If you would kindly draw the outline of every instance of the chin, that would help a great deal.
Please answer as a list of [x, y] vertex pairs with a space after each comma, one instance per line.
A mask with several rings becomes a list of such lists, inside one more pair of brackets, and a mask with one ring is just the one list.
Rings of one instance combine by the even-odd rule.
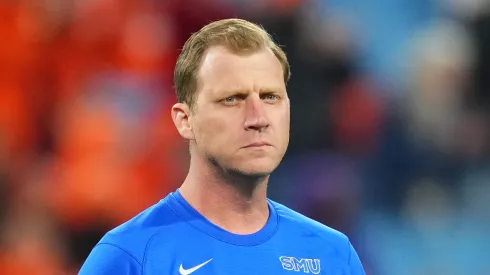
[[234, 169], [235, 171], [246, 176], [257, 177], [264, 177], [269, 175], [277, 168], [278, 164], [277, 162], [274, 162], [268, 159], [264, 160], [259, 160], [255, 159], [246, 163], [242, 164], [244, 165], [240, 165]]
[[248, 156], [244, 157], [242, 156], [238, 157], [224, 158], [209, 157], [207, 158], [214, 166], [218, 167], [222, 170], [227, 172], [238, 176], [253, 177], [253, 178], [269, 176], [278, 166], [281, 160], [278, 156], [270, 155], [267, 156], [263, 155], [261, 156]]

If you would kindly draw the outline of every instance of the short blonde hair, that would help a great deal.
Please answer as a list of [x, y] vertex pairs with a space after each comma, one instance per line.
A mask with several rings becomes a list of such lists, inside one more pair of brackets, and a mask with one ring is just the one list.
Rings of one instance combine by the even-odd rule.
[[174, 83], [178, 102], [185, 103], [191, 107], [193, 107], [198, 84], [197, 75], [203, 56], [210, 47], [217, 45], [223, 45], [233, 52], [239, 53], [250, 52], [269, 48], [279, 60], [283, 68], [284, 81], [287, 83], [290, 77], [290, 67], [286, 55], [282, 49], [275, 43], [271, 37], [261, 26], [242, 19], [225, 19], [212, 22], [205, 26], [200, 30], [192, 35], [186, 42], [177, 60], [174, 72]]

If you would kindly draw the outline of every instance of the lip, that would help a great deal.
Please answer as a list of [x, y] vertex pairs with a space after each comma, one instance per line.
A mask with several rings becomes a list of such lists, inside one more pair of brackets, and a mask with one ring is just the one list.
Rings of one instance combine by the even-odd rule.
[[252, 143], [251, 143], [243, 147], [244, 148], [250, 148], [263, 147], [270, 146], [272, 145], [266, 142], [254, 142]]

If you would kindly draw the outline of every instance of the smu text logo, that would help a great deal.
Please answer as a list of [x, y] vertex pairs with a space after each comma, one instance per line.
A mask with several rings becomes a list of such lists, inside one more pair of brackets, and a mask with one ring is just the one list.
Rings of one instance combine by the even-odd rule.
[[318, 259], [309, 259], [305, 258], [297, 259], [295, 257], [283, 256], [279, 257], [279, 258], [282, 264], [283, 269], [293, 271], [293, 270], [297, 272], [302, 271], [305, 273], [308, 273], [319, 274], [321, 270], [320, 265], [320, 260]]

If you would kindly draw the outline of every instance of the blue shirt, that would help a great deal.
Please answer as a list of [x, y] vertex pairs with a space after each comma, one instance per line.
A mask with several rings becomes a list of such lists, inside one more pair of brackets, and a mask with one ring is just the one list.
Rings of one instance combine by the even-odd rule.
[[237, 235], [226, 231], [213, 224], [189, 205], [177, 190], [173, 193], [127, 222], [107, 233], [93, 249], [80, 271], [79, 275], [106, 275], [110, 274], [125, 275], [165, 275], [175, 274], [212, 275], [293, 274], [363, 275], [365, 274], [358, 256], [347, 237], [343, 234], [304, 216], [278, 203], [268, 200], [270, 214], [266, 225], [256, 233], [248, 235]]

